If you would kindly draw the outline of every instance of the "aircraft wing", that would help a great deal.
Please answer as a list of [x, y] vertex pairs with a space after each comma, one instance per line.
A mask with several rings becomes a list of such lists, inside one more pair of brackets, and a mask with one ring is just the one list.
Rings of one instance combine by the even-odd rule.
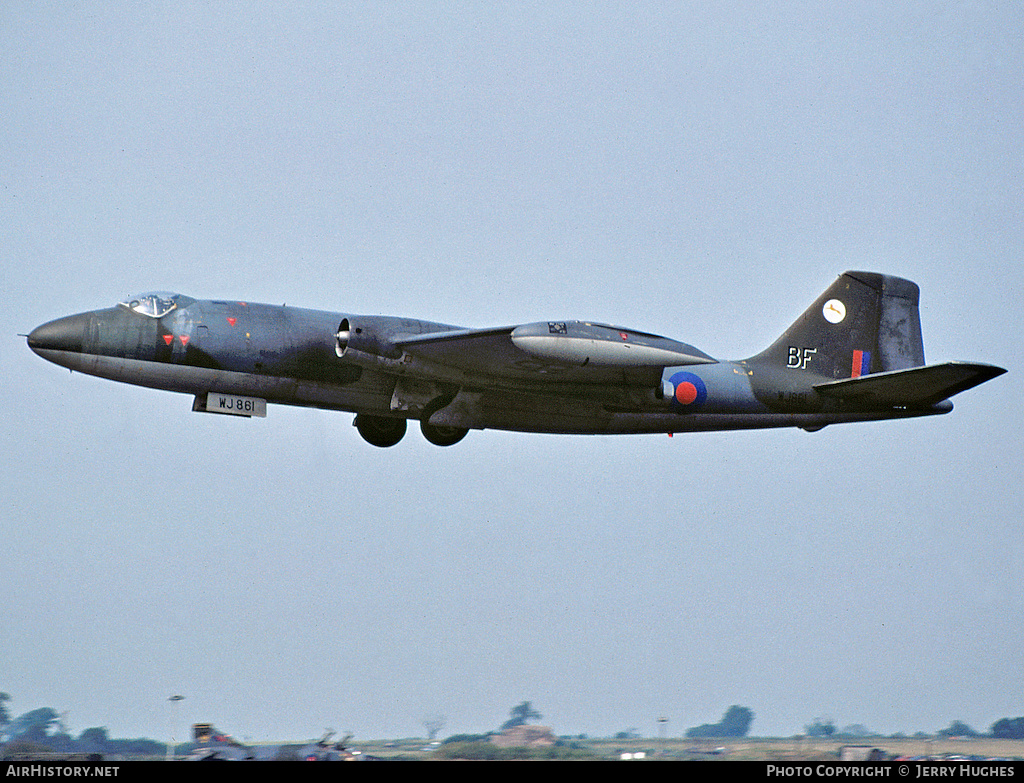
[[476, 376], [515, 381], [546, 381], [591, 384], [658, 384], [663, 366], [716, 363], [714, 359], [693, 347], [667, 338], [618, 327], [574, 321], [562, 321], [483, 329], [455, 330], [401, 337], [391, 340], [395, 346], [414, 356]]
[[838, 398], [860, 403], [911, 407], [930, 406], [1005, 373], [1005, 369], [991, 365], [960, 362], [947, 363], [873, 374], [814, 385], [815, 389], [824, 396]]

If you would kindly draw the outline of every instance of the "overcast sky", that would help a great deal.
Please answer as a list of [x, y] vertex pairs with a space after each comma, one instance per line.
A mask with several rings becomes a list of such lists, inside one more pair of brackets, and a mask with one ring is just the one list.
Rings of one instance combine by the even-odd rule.
[[[956, 718], [984, 731], [998, 718], [1023, 715], [1021, 323], [1024, 14], [1018, 2], [606, 2], [44, 3], [9, 0], [0, 5], [0, 399], [1, 409], [0, 684], [15, 715], [43, 705], [67, 712], [70, 731], [105, 725], [113, 737], [169, 736], [172, 694], [184, 694], [177, 728], [201, 720], [253, 740], [305, 739], [331, 727], [363, 739], [422, 735], [425, 715], [446, 715], [442, 736], [495, 729], [517, 702], [529, 699], [557, 734], [607, 735], [630, 728], [655, 737], [663, 715], [670, 735], [719, 718], [732, 703], [752, 708], [754, 735], [793, 735], [818, 716], [887, 733], [940, 730]], [[61, 315], [108, 306], [129, 294], [157, 289], [360, 313], [411, 316], [476, 327], [555, 319], [594, 319], [667, 335], [729, 360], [764, 349], [846, 268], [886, 272], [918, 282], [927, 359], [985, 361], [1011, 372], [959, 397], [950, 416], [830, 428], [666, 436], [571, 437], [476, 431], [452, 449], [433, 448], [415, 430], [394, 449], [366, 445], [345, 414], [272, 406], [265, 420], [193, 415], [190, 398], [71, 374], [34, 356], [18, 335]]]

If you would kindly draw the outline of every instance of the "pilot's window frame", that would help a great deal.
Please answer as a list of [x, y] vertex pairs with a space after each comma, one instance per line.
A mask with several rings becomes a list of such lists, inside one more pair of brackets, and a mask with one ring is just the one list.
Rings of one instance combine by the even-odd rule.
[[119, 303], [135, 313], [156, 319], [161, 318], [177, 308], [176, 294], [159, 292], [153, 292], [131, 297]]

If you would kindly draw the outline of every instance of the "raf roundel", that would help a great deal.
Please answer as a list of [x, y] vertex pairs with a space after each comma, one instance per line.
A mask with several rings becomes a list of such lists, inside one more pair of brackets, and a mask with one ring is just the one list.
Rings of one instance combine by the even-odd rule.
[[673, 389], [672, 396], [672, 406], [677, 410], [692, 410], [699, 407], [705, 402], [707, 395], [707, 388], [702, 379], [693, 373], [685, 372], [678, 372], [669, 379]]

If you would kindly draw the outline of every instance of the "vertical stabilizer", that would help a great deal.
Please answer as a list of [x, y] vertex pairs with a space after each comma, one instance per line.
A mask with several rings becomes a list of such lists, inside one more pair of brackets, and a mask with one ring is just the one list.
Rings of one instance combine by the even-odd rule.
[[840, 276], [768, 350], [748, 360], [752, 364], [767, 364], [773, 368], [805, 371], [832, 379], [858, 378], [872, 373], [907, 369], [924, 365], [924, 353], [919, 314], [919, 288], [909, 280], [877, 273], [850, 271]]

